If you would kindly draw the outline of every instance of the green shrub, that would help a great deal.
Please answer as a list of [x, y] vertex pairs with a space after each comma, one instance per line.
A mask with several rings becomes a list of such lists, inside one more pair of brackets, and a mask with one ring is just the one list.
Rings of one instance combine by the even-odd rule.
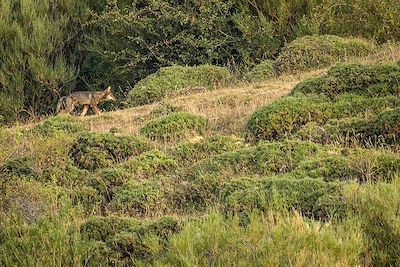
[[[329, 183], [316, 179], [290, 179], [279, 177], [275, 178], [267, 178], [253, 179], [249, 180], [245, 178], [232, 181], [222, 189], [221, 196], [221, 201], [226, 207], [228, 211], [251, 213], [254, 209], [266, 211], [272, 208], [279, 209], [294, 209], [300, 211], [303, 215], [319, 218], [325, 218], [328, 214], [333, 215], [335, 212], [342, 211], [344, 203], [340, 202], [341, 188], [338, 183]], [[326, 200], [327, 197], [337, 200], [324, 203], [320, 199]]]
[[281, 139], [289, 136], [294, 133], [307, 123], [312, 121], [323, 125], [332, 115], [332, 105], [323, 97], [288, 97], [274, 102], [259, 109], [254, 112], [249, 119], [246, 125], [245, 130], [246, 139], [250, 141], [268, 140]]
[[215, 155], [235, 150], [241, 148], [245, 146], [241, 139], [236, 137], [230, 136], [217, 135], [200, 141], [195, 143], [185, 141], [177, 144], [170, 149], [169, 153], [181, 164], [188, 166], [197, 161]]
[[32, 158], [26, 157], [21, 157], [23, 158], [10, 159], [5, 161], [0, 167], [0, 168], [1, 179], [8, 179], [26, 177], [28, 178], [37, 176], [37, 173], [34, 166], [34, 161]]
[[201, 116], [192, 115], [192, 114], [184, 112], [180, 112], [176, 113], [172, 113], [166, 116], [161, 117], [153, 120], [146, 124], [140, 131], [141, 134], [151, 139], [166, 140], [164, 141], [170, 140], [174, 138], [179, 138], [186, 134], [191, 134], [195, 133], [199, 134], [203, 134], [206, 128], [207, 123], [207, 119]]
[[350, 168], [347, 158], [341, 155], [336, 156], [331, 156], [320, 158], [311, 159], [300, 162], [297, 168], [293, 171], [293, 175], [301, 177], [320, 178], [328, 182], [334, 181], [355, 180], [359, 180], [359, 176], [355, 171]]
[[[246, 125], [245, 130], [246, 139], [252, 141], [281, 139], [294, 136], [301, 136], [306, 139], [315, 140], [321, 139], [323, 134], [319, 128], [327, 124], [329, 125], [336, 121], [330, 119], [336, 118], [340, 123], [345, 122], [346, 125], [353, 126], [353, 122], [359, 125], [363, 117], [375, 117], [382, 111], [399, 106], [400, 102], [398, 98], [394, 96], [390, 96], [373, 98], [367, 98], [350, 94], [346, 94], [336, 98], [336, 101], [328, 101], [325, 97], [310, 96], [288, 97], [274, 102], [255, 111], [249, 119]], [[346, 126], [334, 123], [344, 130], [338, 129], [338, 132], [347, 130]], [[346, 117], [354, 117], [359, 116], [356, 120], [350, 120]], [[309, 136], [316, 133], [316, 136]]]
[[172, 234], [180, 231], [180, 227], [179, 222], [172, 218], [168, 217], [159, 218], [159, 220], [146, 222], [134, 220], [133, 219], [113, 216], [95, 217], [88, 220], [80, 226], [80, 231], [84, 239], [100, 242], [103, 253], [94, 255], [92, 262], [110, 263], [117, 262], [123, 265], [132, 265], [133, 261], [142, 260], [150, 260], [167, 249], [168, 239]]
[[164, 175], [170, 173], [172, 173], [177, 170], [178, 166], [177, 162], [172, 158], [157, 150], [153, 150], [151, 151], [145, 152], [138, 156], [130, 159], [123, 164], [123, 167], [133, 176], [137, 179], [150, 178], [159, 175]]
[[32, 132], [40, 134], [44, 136], [50, 136], [55, 135], [59, 133], [76, 133], [84, 130], [84, 126], [82, 122], [77, 118], [72, 116], [64, 115], [59, 115], [57, 116], [51, 117], [42, 122], [31, 129]]
[[353, 64], [338, 64], [330, 69], [327, 74], [317, 78], [312, 78], [304, 81], [295, 86], [291, 94], [303, 93], [304, 94], [324, 94], [332, 98], [339, 94], [350, 93], [372, 97], [392, 95], [396, 96], [400, 94], [400, 67], [396, 64], [373, 64], [369, 65]]
[[132, 176], [125, 168], [119, 167], [112, 167], [101, 169], [99, 169], [96, 173], [92, 174], [91, 178], [87, 181], [87, 185], [95, 189], [103, 197], [106, 202], [110, 202], [114, 194], [114, 190], [129, 180]]
[[135, 136], [116, 136], [112, 134], [82, 133], [74, 143], [69, 153], [75, 164], [81, 168], [92, 170], [99, 168], [111, 166], [113, 164], [126, 160], [132, 156], [138, 155], [145, 151], [150, 150], [151, 146], [142, 138]]
[[282, 50], [274, 64], [279, 71], [280, 72], [298, 72], [321, 68], [327, 67], [337, 62], [345, 61], [352, 57], [367, 55], [375, 50], [376, 46], [367, 40], [355, 38], [346, 38], [330, 35], [313, 35], [298, 38], [286, 45]]
[[296, 167], [298, 163], [308, 157], [313, 157], [324, 153], [324, 149], [319, 145], [309, 142], [304, 142], [286, 141], [284, 142], [261, 143], [254, 147], [240, 149], [232, 152], [223, 153], [200, 161], [192, 165], [189, 169], [187, 174], [188, 178], [195, 178], [204, 175], [213, 175], [227, 179], [240, 175], [270, 175], [290, 172]]
[[260, 63], [252, 68], [251, 70], [244, 75], [244, 79], [249, 82], [256, 82], [265, 80], [273, 78], [277, 75], [273, 65], [273, 61], [269, 60], [265, 60]]
[[149, 181], [139, 182], [133, 181], [126, 183], [117, 190], [110, 204], [111, 210], [124, 214], [134, 215], [137, 214], [162, 214], [164, 210], [168, 207], [166, 201], [166, 195], [167, 193], [162, 181], [147, 180]]
[[135, 106], [152, 103], [161, 100], [166, 96], [168, 92], [181, 91], [193, 86], [203, 86], [210, 89], [226, 84], [230, 77], [230, 73], [226, 68], [209, 65], [200, 65], [202, 66], [193, 67], [173, 66], [160, 68], [157, 72], [149, 76], [137, 83], [128, 96], [127, 102]]

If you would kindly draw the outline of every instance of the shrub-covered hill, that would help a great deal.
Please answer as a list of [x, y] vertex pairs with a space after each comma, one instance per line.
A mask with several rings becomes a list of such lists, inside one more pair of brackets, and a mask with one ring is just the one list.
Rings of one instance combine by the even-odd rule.
[[[268, 80], [184, 96], [171, 96], [161, 102], [81, 119], [73, 116], [55, 116], [35, 125], [0, 129], [0, 266], [45, 266], [60, 265], [83, 266], [256, 266], [260, 265], [367, 266], [390, 266], [399, 264], [400, 218], [397, 211], [400, 204], [399, 101], [394, 81], [395, 65], [339, 65], [321, 76], [319, 72], [290, 76], [273, 77]], [[318, 85], [311, 90], [298, 90], [302, 80], [317, 75], [314, 79], [331, 86], [329, 91]], [[381, 94], [364, 94], [367, 87], [388, 89]], [[276, 99], [287, 94], [298, 83], [292, 95]], [[341, 74], [337, 77], [330, 76], [336, 68]], [[340, 83], [327, 84], [328, 79], [344, 82]], [[362, 77], [353, 73], [365, 73]]]

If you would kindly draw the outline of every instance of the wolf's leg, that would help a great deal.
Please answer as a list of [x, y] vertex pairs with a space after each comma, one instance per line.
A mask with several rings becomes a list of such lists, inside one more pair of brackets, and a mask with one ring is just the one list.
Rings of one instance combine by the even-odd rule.
[[84, 105], [83, 108], [83, 109], [80, 115], [81, 117], [85, 116], [88, 110], [89, 106], [88, 105]]
[[96, 115], [100, 115], [101, 113], [97, 106], [95, 105], [93, 105], [91, 106], [94, 111]]

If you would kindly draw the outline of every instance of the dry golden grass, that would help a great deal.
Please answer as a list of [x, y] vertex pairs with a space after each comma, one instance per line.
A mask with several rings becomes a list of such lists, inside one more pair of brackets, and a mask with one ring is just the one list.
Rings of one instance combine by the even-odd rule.
[[[167, 102], [182, 109], [182, 110], [207, 117], [211, 124], [211, 132], [227, 134], [240, 133], [248, 116], [257, 108], [273, 101], [288, 94], [297, 83], [306, 78], [319, 75], [322, 71], [320, 70], [300, 75], [285, 75], [278, 78], [252, 84], [248, 83], [243, 83], [228, 87], [206, 92], [166, 99]], [[83, 118], [89, 130], [97, 132], [107, 132], [114, 127], [120, 130], [119, 133], [130, 134], [136, 134], [140, 129], [150, 118], [151, 111], [159, 107], [161, 103], [154, 104], [105, 113], [100, 116], [91, 116]]]

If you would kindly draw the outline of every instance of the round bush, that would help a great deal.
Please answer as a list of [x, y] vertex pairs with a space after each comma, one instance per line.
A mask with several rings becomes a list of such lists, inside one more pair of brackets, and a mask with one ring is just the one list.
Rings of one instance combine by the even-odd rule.
[[126, 161], [129, 157], [141, 154], [143, 152], [151, 149], [151, 145], [145, 140], [136, 136], [116, 136], [112, 134], [82, 133], [74, 143], [69, 153], [75, 164], [81, 168], [92, 170], [99, 168], [107, 167], [119, 162]]
[[123, 164], [123, 167], [133, 176], [137, 179], [150, 178], [159, 175], [164, 175], [175, 172], [178, 168], [178, 164], [172, 157], [165, 154], [161, 152], [156, 150], [145, 152], [138, 156], [130, 159]]
[[197, 161], [208, 157], [226, 152], [231, 151], [244, 147], [245, 145], [240, 138], [230, 136], [216, 135], [198, 142], [194, 143], [186, 141], [180, 143], [176, 145], [170, 149], [169, 153], [182, 164], [187, 166]]
[[275, 67], [281, 72], [298, 72], [320, 68], [327, 67], [337, 62], [343, 61], [350, 57], [367, 55], [375, 50], [376, 46], [367, 40], [355, 38], [346, 38], [330, 35], [313, 35], [299, 38], [286, 45], [282, 50], [274, 64]]
[[77, 118], [72, 116], [66, 115], [60, 115], [48, 118], [40, 124], [37, 125], [31, 129], [32, 132], [40, 134], [46, 136], [54, 135], [58, 133], [74, 133], [79, 132], [84, 130], [84, 126], [82, 122]]
[[227, 83], [230, 78], [230, 73], [226, 68], [209, 65], [200, 65], [202, 66], [192, 67], [174, 66], [161, 68], [155, 73], [138, 82], [129, 94], [127, 101], [130, 105], [137, 106], [152, 103], [160, 100], [164, 98], [168, 92], [179, 91], [184, 90], [191, 87], [200, 86], [210, 89], [221, 86]]
[[319, 124], [323, 124], [331, 117], [332, 109], [331, 104], [327, 102], [326, 98], [322, 97], [289, 97], [276, 101], [257, 110], [252, 114], [245, 127], [245, 136], [248, 141], [271, 140], [281, 139], [291, 135], [301, 128], [302, 126], [311, 121], [317, 122]]
[[340, 94], [349, 93], [371, 97], [384, 96], [390, 95], [397, 96], [400, 94], [400, 66], [396, 64], [373, 64], [369, 65], [353, 64], [338, 64], [330, 69], [327, 74], [317, 78], [308, 79], [300, 83], [294, 87], [292, 94], [300, 93], [305, 94], [324, 94], [332, 98]]
[[265, 80], [276, 77], [276, 72], [273, 65], [273, 61], [269, 60], [266, 60], [257, 65], [250, 71], [244, 75], [244, 79], [247, 81], [251, 82], [255, 82]]
[[179, 138], [185, 135], [195, 133], [200, 135], [204, 133], [207, 123], [207, 119], [201, 116], [197, 116], [189, 113], [183, 112], [178, 112], [176, 113], [172, 113], [166, 116], [160, 117], [152, 120], [143, 127], [140, 131], [141, 134], [151, 139], [164, 140], [166, 141], [175, 138]]

